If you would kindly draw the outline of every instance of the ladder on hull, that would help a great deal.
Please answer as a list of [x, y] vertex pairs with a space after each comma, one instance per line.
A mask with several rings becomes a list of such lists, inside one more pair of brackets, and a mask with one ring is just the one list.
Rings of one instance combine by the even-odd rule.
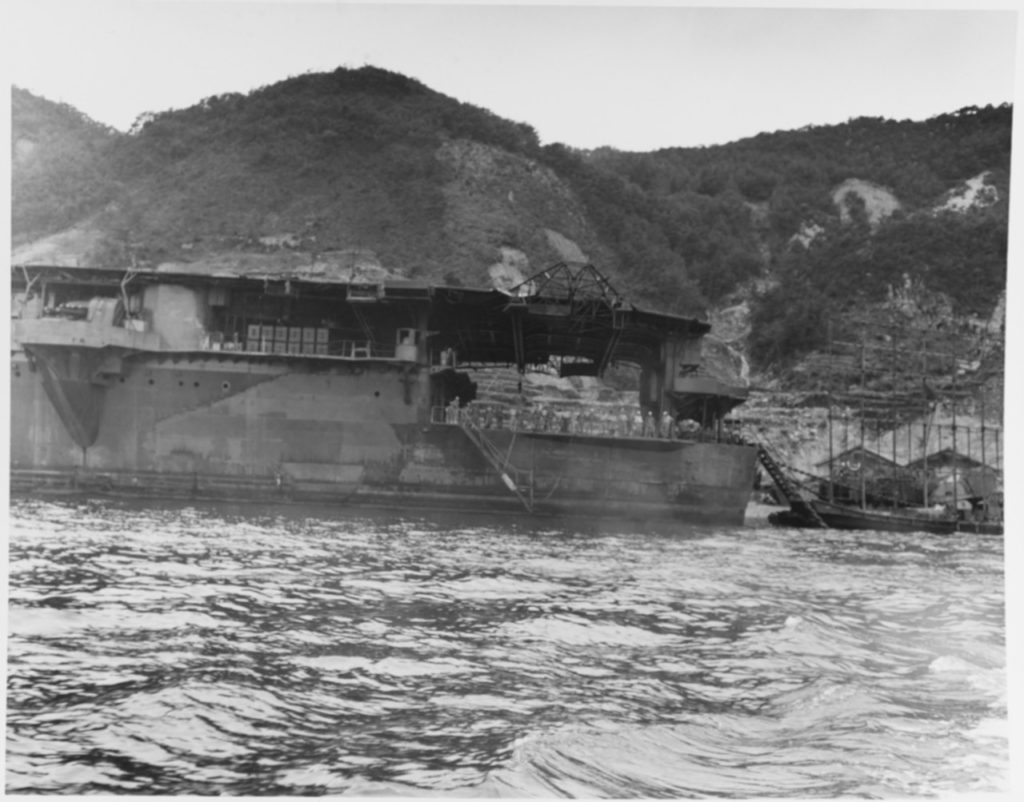
[[782, 468], [763, 445], [757, 444], [757, 453], [759, 461], [771, 477], [776, 486], [789, 503], [792, 511], [808, 521], [811, 525], [822, 528], [829, 528], [812, 504], [803, 497], [797, 487], [788, 477]]
[[528, 481], [525, 485], [518, 479], [523, 472], [510, 465], [508, 461], [494, 444], [489, 441], [478, 426], [463, 416], [460, 426], [488, 463], [499, 475], [504, 485], [516, 496], [527, 512], [533, 513], [533, 492], [532, 477], [527, 473]]
[[366, 351], [364, 358], [369, 358], [377, 354], [377, 345], [373, 331], [366, 318], [362, 313], [357, 304], [351, 304], [350, 307], [366, 339], [364, 347]]

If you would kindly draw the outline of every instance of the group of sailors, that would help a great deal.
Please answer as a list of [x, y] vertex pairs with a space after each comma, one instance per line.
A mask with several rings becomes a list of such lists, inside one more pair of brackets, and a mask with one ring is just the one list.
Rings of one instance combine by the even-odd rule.
[[469, 423], [481, 429], [503, 429], [541, 433], [558, 433], [613, 437], [637, 437], [671, 439], [712, 439], [713, 433], [692, 421], [676, 421], [667, 410], [658, 417], [649, 410], [618, 408], [601, 413], [591, 408], [558, 409], [547, 405], [519, 407], [496, 404], [472, 404], [460, 408], [456, 398], [445, 409], [444, 422], [456, 424]]

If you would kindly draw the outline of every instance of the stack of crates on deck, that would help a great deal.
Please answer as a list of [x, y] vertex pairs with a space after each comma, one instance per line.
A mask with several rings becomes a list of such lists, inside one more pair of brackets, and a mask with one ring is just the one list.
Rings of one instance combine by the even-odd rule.
[[283, 354], [288, 352], [288, 326], [277, 325], [273, 327], [274, 333], [274, 338], [272, 348], [272, 352], [276, 354]]
[[270, 352], [272, 349], [272, 345], [274, 337], [273, 331], [274, 327], [258, 324], [249, 324], [247, 328], [246, 350], [252, 352]]
[[302, 328], [297, 326], [287, 326], [288, 336], [288, 343], [287, 352], [293, 354], [297, 354], [302, 352]]
[[328, 353], [328, 332], [327, 328], [321, 327], [304, 327], [302, 330], [302, 353], [325, 355]]
[[249, 324], [247, 328], [246, 351], [282, 354], [311, 354], [328, 355], [328, 329], [324, 327], [307, 327], [266, 324]]

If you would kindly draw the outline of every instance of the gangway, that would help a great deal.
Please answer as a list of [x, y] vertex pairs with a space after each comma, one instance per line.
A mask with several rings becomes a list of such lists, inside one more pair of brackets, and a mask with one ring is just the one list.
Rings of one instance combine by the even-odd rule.
[[757, 454], [760, 462], [772, 479], [775, 485], [789, 503], [793, 512], [807, 520], [811, 525], [822, 528], [829, 528], [810, 502], [805, 499], [796, 485], [792, 482], [778, 463], [763, 444], [757, 444]]
[[[499, 475], [503, 483], [519, 500], [528, 512], [533, 512], [533, 488], [532, 475], [526, 472], [521, 471], [512, 466], [497, 447], [489, 441], [483, 431], [472, 421], [466, 415], [462, 415], [459, 424], [469, 439], [476, 447], [488, 463]], [[523, 483], [520, 478], [525, 472], [528, 482]]]

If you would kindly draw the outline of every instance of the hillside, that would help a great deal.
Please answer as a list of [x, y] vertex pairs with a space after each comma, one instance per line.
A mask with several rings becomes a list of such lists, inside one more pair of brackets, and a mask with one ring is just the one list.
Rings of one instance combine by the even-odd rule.
[[367, 67], [294, 77], [249, 93], [210, 97], [189, 108], [144, 115], [128, 135], [105, 129], [72, 109], [15, 89], [13, 95], [14, 262], [61, 262], [81, 264], [190, 263], [198, 269], [250, 271], [309, 270], [322, 273], [404, 275], [453, 284], [511, 283], [557, 261], [591, 260], [632, 302], [674, 312], [711, 316], [719, 336], [748, 358], [755, 384], [801, 388], [814, 384], [804, 364], [826, 350], [829, 338], [853, 340], [885, 321], [892, 294], [910, 285], [958, 320], [986, 321], [997, 307], [1005, 282], [1012, 108], [967, 108], [922, 122], [859, 119], [840, 125], [771, 133], [715, 147], [668, 149], [651, 153], [584, 152], [559, 144], [541, 146], [533, 129], [448, 97], [402, 75]]
[[109, 150], [117, 139], [115, 131], [93, 121], [70, 106], [42, 100], [21, 89], [12, 90], [12, 237], [16, 246], [75, 224], [113, 199], [116, 193], [115, 179], [108, 160]]
[[[224, 269], [259, 270], [313, 263], [344, 264], [360, 253], [362, 263], [386, 271], [451, 283], [486, 284], [493, 264], [531, 271], [568, 258], [587, 258], [615, 273], [618, 260], [594, 232], [577, 200], [555, 173], [521, 151], [537, 149], [536, 136], [529, 127], [507, 123], [486, 112], [431, 91], [411, 79], [370, 68], [294, 78], [248, 94], [214, 97], [185, 110], [146, 116], [131, 134], [112, 136], [96, 165], [115, 192], [96, 193], [97, 200], [72, 222], [63, 214], [34, 214], [30, 224], [16, 221], [15, 241], [31, 259], [67, 259], [83, 264], [188, 262]], [[35, 140], [28, 131], [17, 136], [26, 148]], [[85, 138], [80, 139], [82, 158], [93, 155]], [[35, 98], [34, 107], [46, 109], [48, 102]]]

